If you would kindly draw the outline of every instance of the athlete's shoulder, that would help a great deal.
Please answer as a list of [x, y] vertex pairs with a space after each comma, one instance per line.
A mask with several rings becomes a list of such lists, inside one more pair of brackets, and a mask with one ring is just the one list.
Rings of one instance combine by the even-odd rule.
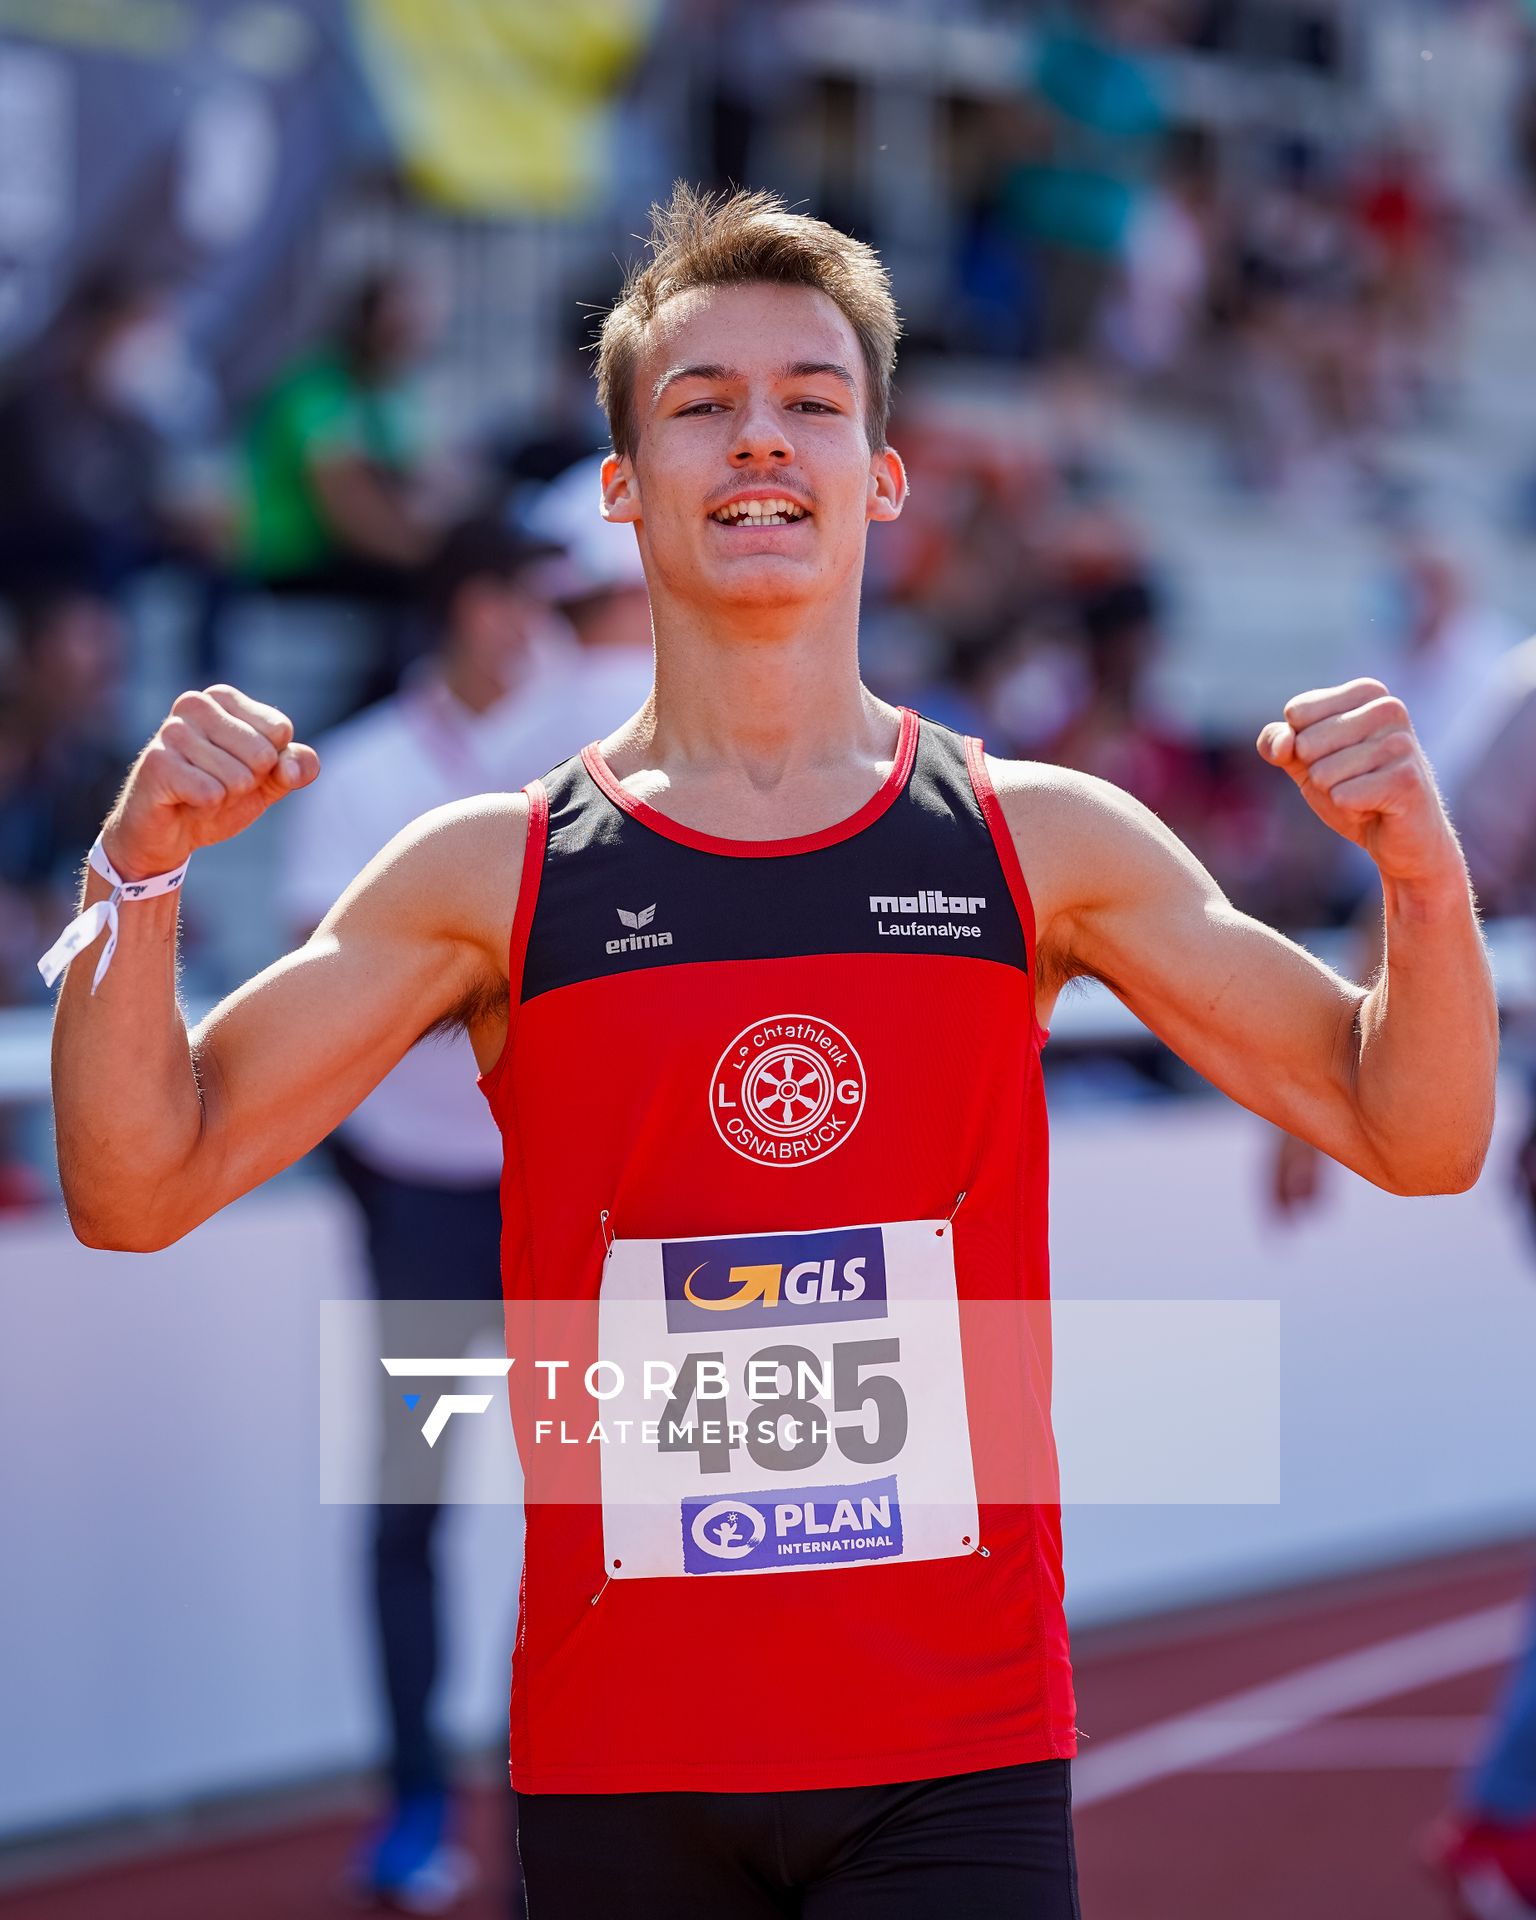
[[494, 850], [498, 858], [505, 857], [511, 842], [520, 861], [526, 839], [531, 806], [527, 791], [513, 792], [487, 792], [446, 803], [421, 813], [402, 830], [401, 839], [408, 838], [413, 845], [429, 846], [441, 857], [462, 863], [472, 861], [478, 853]]
[[1057, 914], [1138, 887], [1142, 873], [1155, 875], [1172, 849], [1192, 859], [1156, 814], [1125, 790], [1100, 777], [1074, 769], [1037, 761], [1004, 759], [986, 755], [986, 767], [1026, 876], [1041, 928]]
[[987, 772], [1010, 826], [1016, 833], [1026, 830], [1078, 835], [1108, 829], [1136, 813], [1140, 805], [1126, 791], [1099, 777], [1073, 768], [1032, 760], [1000, 758], [989, 753], [984, 756]]
[[495, 873], [506, 873], [515, 892], [527, 843], [532, 804], [526, 792], [490, 792], [443, 804], [416, 817], [399, 836], [424, 861], [429, 858], [441, 867], [446, 880], [455, 887], [483, 888]]
[[342, 906], [355, 895], [400, 915], [414, 928], [471, 940], [500, 952], [515, 913], [530, 822], [530, 801], [524, 793], [489, 793], [435, 807], [413, 819], [376, 855], [343, 897]]

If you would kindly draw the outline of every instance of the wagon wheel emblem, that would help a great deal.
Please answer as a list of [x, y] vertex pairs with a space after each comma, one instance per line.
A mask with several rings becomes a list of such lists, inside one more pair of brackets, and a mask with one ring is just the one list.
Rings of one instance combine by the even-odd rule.
[[789, 1044], [769, 1049], [749, 1071], [742, 1091], [746, 1108], [759, 1125], [775, 1133], [799, 1133], [819, 1123], [831, 1106], [833, 1094], [832, 1077], [823, 1061], [806, 1047]]

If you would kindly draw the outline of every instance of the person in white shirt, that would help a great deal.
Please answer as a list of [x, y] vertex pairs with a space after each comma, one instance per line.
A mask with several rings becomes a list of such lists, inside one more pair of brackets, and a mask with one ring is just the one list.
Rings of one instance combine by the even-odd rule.
[[655, 675], [650, 603], [637, 547], [626, 526], [600, 517], [594, 504], [602, 497], [602, 454], [577, 462], [544, 488], [527, 514], [531, 532], [558, 545], [561, 553], [536, 571], [536, 583], [570, 622], [581, 649], [583, 694], [600, 722], [593, 737], [600, 737], [648, 700]]
[[[574, 635], [530, 588], [530, 570], [555, 548], [488, 518], [466, 523], [450, 534], [428, 578], [429, 613], [438, 641], [398, 693], [353, 717], [320, 742], [327, 778], [295, 798], [285, 876], [285, 907], [296, 937], [306, 937], [353, 878], [406, 823], [443, 803], [518, 788], [604, 731], [610, 716], [594, 713]], [[338, 1169], [361, 1207], [370, 1275], [393, 1352], [462, 1352], [485, 1328], [500, 1341], [500, 1137], [475, 1084], [476, 1066], [468, 1041], [461, 1032], [419, 1043], [341, 1125], [330, 1143]], [[472, 1864], [451, 1839], [447, 1767], [429, 1718], [440, 1652], [432, 1549], [446, 1448], [425, 1449], [391, 1382], [385, 1382], [382, 1497], [373, 1532], [373, 1593], [380, 1663], [389, 1712], [391, 1809], [353, 1867], [357, 1892], [438, 1912], [455, 1903], [472, 1878]]]

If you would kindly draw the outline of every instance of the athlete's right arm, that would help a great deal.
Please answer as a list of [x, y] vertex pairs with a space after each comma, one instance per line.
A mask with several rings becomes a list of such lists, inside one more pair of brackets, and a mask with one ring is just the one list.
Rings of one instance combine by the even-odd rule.
[[[487, 1063], [505, 1026], [505, 959], [526, 830], [526, 802], [516, 796], [489, 796], [425, 814], [394, 839], [351, 884], [308, 941], [239, 988], [189, 1034], [176, 999], [176, 894], [121, 906], [118, 950], [95, 995], [90, 992], [94, 947], [73, 963], [61, 991], [54, 1031], [53, 1070], [58, 1157], [65, 1200], [76, 1235], [91, 1246], [141, 1252], [163, 1247], [309, 1150], [358, 1104], [428, 1028], [461, 1017]], [[183, 696], [135, 765], [102, 833], [107, 856], [127, 879], [169, 871], [197, 847], [229, 837], [319, 771], [313, 750], [296, 744], [285, 716], [225, 686]], [[105, 898], [109, 887], [92, 872], [84, 899]]]

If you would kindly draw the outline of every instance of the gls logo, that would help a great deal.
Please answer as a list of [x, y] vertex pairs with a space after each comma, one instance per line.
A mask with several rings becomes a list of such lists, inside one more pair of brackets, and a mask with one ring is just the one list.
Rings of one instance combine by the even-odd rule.
[[883, 1236], [878, 1226], [807, 1233], [784, 1233], [662, 1244], [663, 1281], [668, 1331], [718, 1331], [729, 1325], [794, 1325], [886, 1317], [888, 1310]]
[[654, 903], [636, 911], [615, 908], [621, 924], [633, 931], [623, 937], [607, 940], [606, 951], [610, 956], [650, 948], [669, 946], [674, 943], [671, 932], [656, 933], [641, 931], [651, 926], [658, 907]]
[[[392, 1377], [506, 1378], [515, 1362], [512, 1358], [489, 1358], [381, 1357], [381, 1363]], [[421, 1429], [429, 1446], [434, 1446], [453, 1413], [482, 1413], [490, 1407], [493, 1396], [489, 1393], [463, 1394], [442, 1393], [436, 1398]], [[403, 1394], [406, 1405], [413, 1410], [422, 1396], [418, 1394]]]

